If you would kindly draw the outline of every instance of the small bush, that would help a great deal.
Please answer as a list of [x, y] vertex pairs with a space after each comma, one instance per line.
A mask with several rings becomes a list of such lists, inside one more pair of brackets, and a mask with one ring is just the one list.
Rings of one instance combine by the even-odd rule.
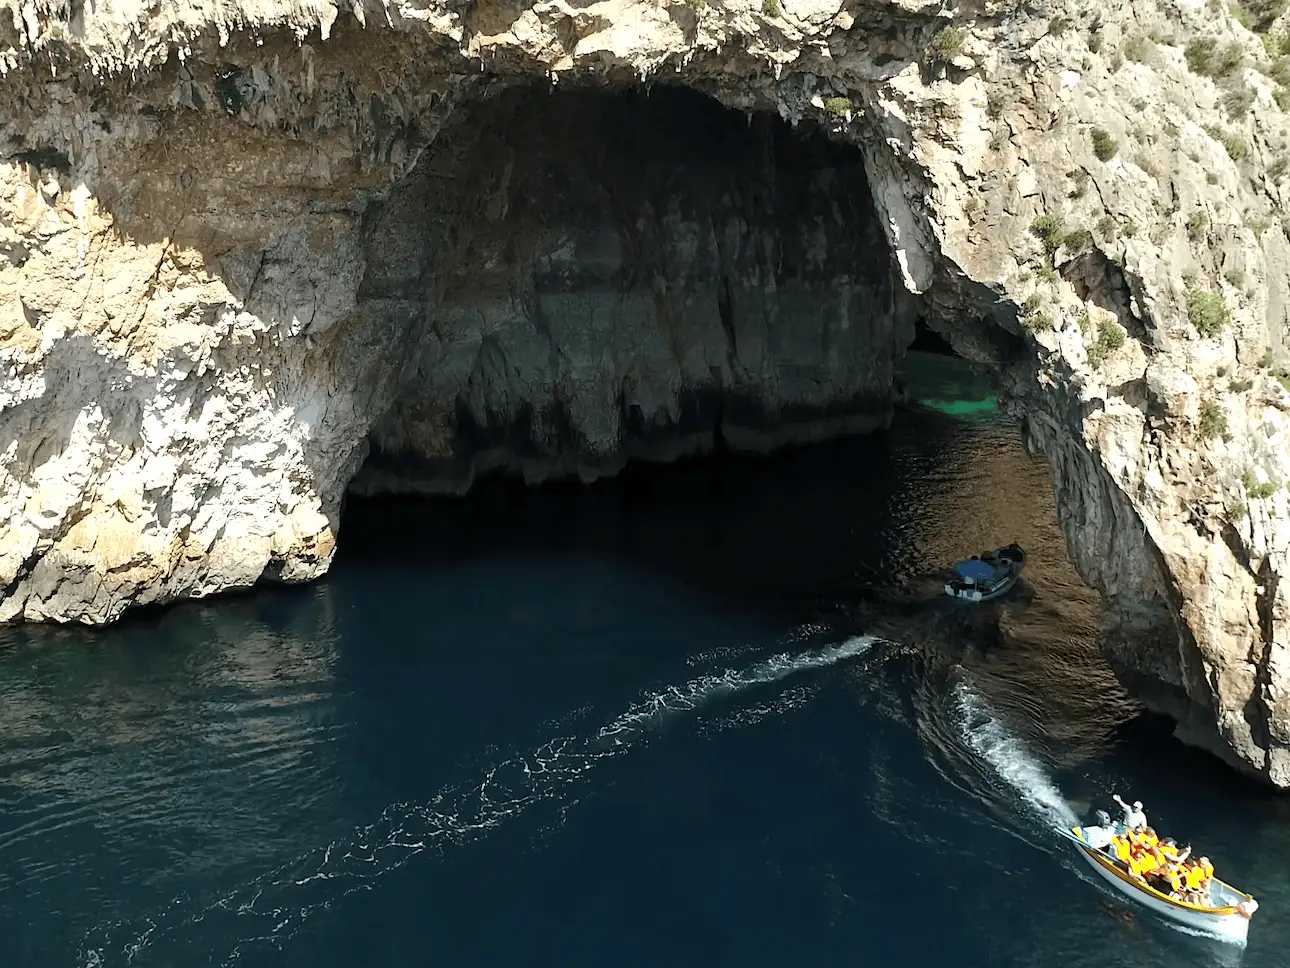
[[1099, 219], [1096, 225], [1096, 229], [1098, 234], [1108, 241], [1112, 240], [1116, 237], [1118, 228], [1117, 224], [1114, 218], [1108, 214]]
[[1118, 144], [1115, 138], [1101, 128], [1094, 128], [1090, 133], [1094, 154], [1100, 161], [1107, 162], [1118, 152]]
[[1232, 4], [1229, 9], [1232, 16], [1241, 26], [1247, 29], [1252, 29], [1253, 25], [1253, 18], [1251, 14], [1238, 4]]
[[1219, 405], [1212, 401], [1205, 401], [1200, 405], [1198, 430], [1202, 439], [1211, 439], [1225, 435], [1228, 429], [1227, 420], [1225, 414]]
[[1143, 152], [1139, 152], [1135, 157], [1134, 161], [1137, 166], [1149, 176], [1154, 179], [1159, 179], [1161, 175], [1161, 171], [1157, 163]]
[[1241, 84], [1225, 91], [1222, 97], [1223, 108], [1231, 118], [1238, 120], [1244, 118], [1249, 112], [1255, 99], [1255, 93], [1252, 87], [1245, 84]]
[[1060, 277], [1055, 267], [1051, 265], [1045, 265], [1038, 268], [1036, 273], [1039, 280], [1043, 283], [1051, 285], [1055, 284], [1059, 281]]
[[1243, 270], [1237, 269], [1233, 269], [1228, 271], [1223, 275], [1226, 282], [1235, 288], [1240, 288], [1245, 282], [1245, 274]]
[[1279, 484], [1271, 480], [1264, 482], [1259, 482], [1252, 472], [1248, 471], [1243, 475], [1243, 482], [1248, 498], [1255, 500], [1265, 500], [1275, 495], [1280, 488]]
[[1037, 292], [1031, 294], [1022, 304], [1023, 311], [1028, 314], [1038, 311], [1042, 304], [1042, 296]]
[[1248, 227], [1257, 235], [1267, 231], [1271, 226], [1271, 220], [1265, 217], [1252, 217], [1247, 223]]
[[1124, 330], [1112, 320], [1105, 318], [1098, 324], [1096, 340], [1086, 348], [1090, 364], [1096, 368], [1100, 368], [1108, 356], [1123, 346], [1126, 338]]
[[1243, 393], [1249, 391], [1253, 386], [1253, 381], [1249, 379], [1238, 380], [1234, 379], [1229, 383], [1229, 390], [1234, 393]]
[[1031, 224], [1031, 232], [1043, 242], [1046, 251], [1053, 253], [1061, 246], [1064, 238], [1064, 226], [1060, 216], [1048, 214], [1037, 217]]
[[1071, 20], [1064, 16], [1058, 16], [1049, 21], [1047, 33], [1053, 36], [1059, 36], [1065, 33], [1071, 28], [1072, 24]]
[[1053, 330], [1054, 326], [1054, 322], [1050, 314], [1047, 311], [1039, 310], [1032, 313], [1027, 313], [1021, 317], [1021, 322], [1027, 329], [1033, 332], [1044, 332]]
[[1127, 40], [1124, 45], [1123, 53], [1126, 58], [1132, 61], [1141, 63], [1146, 61], [1150, 49], [1148, 40], [1140, 35], [1135, 35]]
[[1062, 244], [1069, 249], [1072, 254], [1082, 253], [1092, 248], [1094, 244], [1094, 239], [1091, 232], [1086, 229], [1078, 229], [1065, 234], [1062, 240]]
[[1223, 145], [1224, 149], [1232, 160], [1238, 161], [1246, 155], [1248, 150], [1243, 140], [1233, 134], [1226, 133], [1213, 124], [1203, 126], [1203, 130], [1213, 139]]
[[1290, 56], [1285, 55], [1290, 46], [1290, 38], [1284, 38], [1280, 41], [1282, 48], [1282, 53], [1277, 55], [1268, 75], [1279, 84], [1290, 86]]
[[781, 13], [781, 7], [780, 0], [762, 0], [761, 9], [763, 15], [767, 17], [774, 18], [779, 17]]
[[1288, 166], [1287, 160], [1285, 156], [1279, 156], [1268, 165], [1267, 174], [1275, 180], [1280, 178], [1286, 173]]
[[1201, 37], [1192, 41], [1184, 48], [1184, 56], [1189, 69], [1195, 74], [1204, 75], [1209, 73], [1217, 41], [1209, 37]]
[[1205, 37], [1192, 40], [1184, 50], [1184, 56], [1190, 70], [1195, 74], [1217, 78], [1227, 77], [1237, 72], [1243, 64], [1244, 51], [1240, 44], [1234, 41], [1220, 48], [1213, 37]]
[[1274, 100], [1280, 110], [1285, 111], [1290, 111], [1290, 89], [1280, 85], [1275, 88], [1273, 95]]
[[831, 115], [835, 117], [845, 117], [852, 107], [852, 101], [848, 98], [839, 96], [829, 98], [824, 100], [824, 106], [826, 111]]
[[1100, 33], [1095, 32], [1090, 34], [1087, 43], [1089, 51], [1096, 54], [1102, 49], [1104, 41]]
[[1087, 192], [1089, 182], [1091, 177], [1088, 171], [1083, 169], [1076, 169], [1067, 173], [1067, 176], [1072, 179], [1075, 183], [1074, 187], [1069, 194], [1069, 198], [1076, 199], [1084, 197]]
[[1185, 222], [1188, 236], [1193, 242], [1197, 242], [1204, 238], [1209, 222], [1207, 213], [1202, 210], [1197, 210], [1192, 213]]
[[950, 60], [960, 54], [966, 42], [968, 34], [965, 28], [949, 27], [941, 30], [931, 40], [931, 51], [941, 60]]
[[1122, 231], [1125, 236], [1129, 238], [1133, 238], [1139, 230], [1139, 227], [1135, 221], [1129, 220], [1123, 227]]
[[1215, 337], [1229, 324], [1231, 317], [1222, 293], [1190, 287], [1186, 294], [1187, 311], [1189, 320], [1200, 335], [1205, 338]]
[[1244, 501], [1238, 498], [1233, 500], [1228, 508], [1228, 519], [1233, 522], [1239, 521], [1243, 519], [1247, 516], [1247, 507]]

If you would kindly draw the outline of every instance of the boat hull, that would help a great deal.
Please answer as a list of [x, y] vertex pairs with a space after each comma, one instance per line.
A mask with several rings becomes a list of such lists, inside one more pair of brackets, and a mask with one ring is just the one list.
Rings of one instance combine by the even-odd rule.
[[1200, 932], [1244, 945], [1247, 940], [1250, 918], [1238, 910], [1227, 908], [1209, 912], [1191, 905], [1179, 904], [1142, 887], [1101, 852], [1081, 842], [1073, 835], [1069, 835], [1076, 844], [1076, 848], [1088, 864], [1106, 881], [1131, 900], [1163, 917]]
[[979, 603], [990, 601], [999, 598], [1011, 590], [1017, 583], [1020, 577], [1019, 573], [1014, 572], [997, 585], [985, 590], [978, 587], [969, 589], [958, 588], [952, 583], [945, 584], [944, 589], [948, 596], [961, 600]]

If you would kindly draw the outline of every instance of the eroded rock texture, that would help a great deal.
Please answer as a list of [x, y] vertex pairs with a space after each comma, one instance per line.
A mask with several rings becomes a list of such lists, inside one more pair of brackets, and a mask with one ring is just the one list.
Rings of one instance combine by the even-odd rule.
[[596, 91], [554, 92], [547, 86], [506, 91], [444, 129], [413, 172], [369, 215], [364, 228], [367, 269], [359, 291], [359, 311], [385, 332], [418, 335], [408, 347], [416, 358], [393, 406], [372, 429], [373, 451], [354, 485], [357, 490], [466, 489], [477, 471], [507, 466], [531, 480], [574, 473], [586, 479], [617, 470], [628, 457], [668, 459], [722, 439], [737, 449], [769, 449], [783, 441], [872, 428], [889, 420], [893, 362], [913, 338], [910, 302], [899, 312], [890, 250], [872, 205], [860, 155], [762, 114], [748, 119], [693, 91], [664, 87], [611, 94]]
[[1179, 719], [1181, 735], [1282, 786], [1290, 786], [1287, 593], [1286, 305], [1286, 128], [1274, 68], [1258, 39], [1223, 15], [1182, 0], [1055, 10], [979, 2], [954, 10], [922, 0], [535, 3], [305, 2], [54, 4], [25, 0], [0, 27], [0, 486], [0, 618], [111, 621], [131, 604], [203, 595], [268, 577], [307, 580], [328, 567], [344, 489], [462, 489], [483, 469], [595, 477], [632, 456], [664, 458], [715, 440], [752, 448], [888, 419], [891, 366], [918, 315], [994, 374], [1033, 445], [1048, 453], [1074, 563], [1107, 600], [1107, 655], [1140, 696]]

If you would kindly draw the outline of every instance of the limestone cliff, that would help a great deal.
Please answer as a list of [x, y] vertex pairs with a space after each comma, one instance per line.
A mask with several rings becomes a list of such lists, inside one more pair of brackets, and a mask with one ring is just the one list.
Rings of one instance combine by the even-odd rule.
[[1094, 6], [1056, 17], [1014, 4], [857, 0], [446, 2], [57, 3], [10, 0], [0, 26], [0, 560], [0, 619], [111, 621], [131, 604], [203, 595], [268, 577], [306, 581], [329, 566], [344, 489], [462, 489], [480, 469], [595, 476], [633, 456], [664, 457], [721, 439], [738, 448], [883, 423], [890, 416], [891, 370], [920, 316], [995, 375], [1033, 444], [1049, 456], [1074, 562], [1107, 599], [1106, 649], [1120, 675], [1150, 703], [1178, 718], [1181, 734], [1281, 786], [1290, 786], [1287, 590], [1286, 313], [1286, 90], [1275, 30], [1261, 41], [1221, 10], [1182, 0]]

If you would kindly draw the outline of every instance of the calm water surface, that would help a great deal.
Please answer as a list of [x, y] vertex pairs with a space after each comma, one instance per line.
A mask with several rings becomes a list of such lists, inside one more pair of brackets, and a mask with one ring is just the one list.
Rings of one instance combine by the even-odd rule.
[[[969, 380], [922, 370], [922, 411], [902, 414], [889, 434], [797, 451], [779, 458], [642, 469], [593, 489], [485, 487], [469, 501], [351, 507], [336, 570], [320, 584], [175, 609], [98, 635], [74, 630], [7, 630], [0, 651], [0, 965], [8, 966], [597, 966], [1098, 966], [1283, 968], [1290, 948], [1290, 808], [1176, 744], [1125, 697], [1096, 656], [1096, 601], [1067, 564], [1046, 472]], [[1117, 790], [1146, 800], [1156, 826], [1194, 842], [1262, 903], [1246, 949], [1183, 934], [1110, 896], [1049, 830]], [[976, 609], [904, 594], [929, 567], [1016, 539], [1031, 553], [1027, 588], [1006, 604]]]

